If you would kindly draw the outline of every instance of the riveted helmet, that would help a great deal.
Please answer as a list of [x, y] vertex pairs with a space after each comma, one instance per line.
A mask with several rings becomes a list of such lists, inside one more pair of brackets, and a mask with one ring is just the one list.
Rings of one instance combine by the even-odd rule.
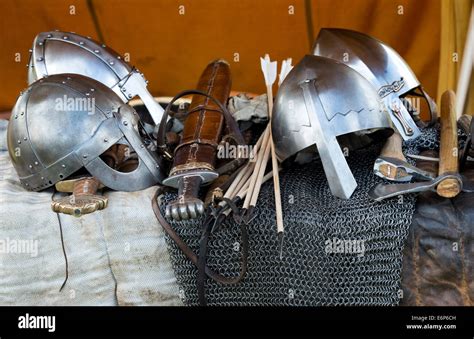
[[283, 161], [297, 152], [316, 144], [331, 191], [335, 196], [346, 199], [351, 196], [357, 185], [336, 137], [342, 135], [358, 131], [386, 128], [393, 128], [389, 116], [376, 91], [369, 81], [354, 70], [344, 64], [328, 58], [310, 55], [306, 55], [292, 70], [287, 76], [280, 87], [275, 100], [272, 118], [272, 133], [278, 158]]
[[[159, 158], [147, 148], [139, 130], [139, 118], [133, 108], [123, 102], [114, 91], [103, 84], [90, 78], [75, 74], [59, 74], [38, 80], [20, 95], [13, 109], [8, 129], [8, 147], [10, 156], [23, 186], [28, 190], [37, 191], [47, 188], [64, 179], [84, 167], [94, 176], [106, 186], [115, 190], [132, 191], [143, 189], [161, 181], [163, 177]], [[114, 144], [124, 144], [137, 153], [138, 166], [131, 172], [120, 172], [108, 166], [100, 156]]]
[[[313, 48], [313, 54], [334, 59], [344, 63], [354, 69], [368, 80], [377, 89], [379, 96], [383, 99], [394, 125], [404, 140], [415, 138], [420, 135], [420, 131], [412, 117], [400, 99], [407, 95], [411, 94], [423, 96], [427, 100], [432, 118], [436, 119], [436, 106], [434, 102], [425, 91], [409, 66], [395, 50], [386, 44], [366, 34], [346, 29], [325, 28], [320, 31]], [[417, 90], [421, 90], [421, 94], [417, 94]]]

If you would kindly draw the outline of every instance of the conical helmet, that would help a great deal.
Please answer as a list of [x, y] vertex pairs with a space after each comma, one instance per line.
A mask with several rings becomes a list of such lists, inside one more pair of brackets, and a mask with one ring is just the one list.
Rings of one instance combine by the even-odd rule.
[[287, 76], [280, 87], [275, 100], [272, 116], [272, 133], [278, 158], [282, 161], [305, 148], [316, 145], [331, 191], [335, 196], [346, 199], [351, 196], [357, 185], [344, 156], [336, 137], [344, 134], [372, 129], [393, 128], [390, 119], [380, 98], [371, 83], [353, 69], [332, 59], [307, 54], [292, 70]]
[[368, 35], [347, 29], [324, 28], [320, 31], [313, 48], [313, 54], [333, 59], [344, 63], [355, 70], [371, 82], [386, 105], [393, 123], [401, 135], [406, 140], [418, 137], [420, 132], [415, 122], [399, 98], [414, 93], [417, 89], [421, 90], [421, 95], [425, 97], [429, 105], [432, 118], [436, 118], [436, 105], [423, 89], [412, 70], [396, 51], [384, 43]]
[[159, 124], [164, 111], [147, 90], [147, 82], [142, 74], [123, 60], [119, 54], [112, 49], [90, 38], [71, 32], [51, 31], [38, 34], [34, 40], [32, 48], [28, 71], [28, 83], [30, 84], [44, 77], [56, 74], [77, 74], [89, 77], [100, 82], [113, 90], [122, 101], [126, 103], [137, 95], [142, 99], [155, 124]]
[[[38, 80], [20, 95], [13, 109], [7, 133], [9, 154], [23, 186], [28, 190], [37, 191], [47, 188], [64, 179], [84, 167], [104, 185], [116, 190], [131, 191], [143, 189], [161, 181], [163, 177], [159, 158], [148, 149], [139, 131], [139, 121], [137, 113], [120, 99], [115, 92], [98, 81], [76, 74], [60, 74]], [[139, 163], [135, 170], [128, 172], [120, 172], [108, 166], [100, 156], [114, 144], [122, 144], [136, 152]]]

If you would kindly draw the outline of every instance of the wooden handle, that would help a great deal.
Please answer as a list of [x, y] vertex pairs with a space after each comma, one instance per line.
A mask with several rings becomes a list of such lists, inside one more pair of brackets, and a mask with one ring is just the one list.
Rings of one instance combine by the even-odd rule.
[[[434, 177], [436, 177], [438, 172], [439, 172], [438, 166], [438, 162], [436, 161], [432, 161], [420, 159], [416, 161], [416, 167], [420, 169], [421, 170], [431, 173]], [[435, 150], [424, 150], [418, 155], [423, 156], [425, 156], [431, 158], [438, 158], [438, 152]]]
[[69, 188], [72, 183], [72, 195], [64, 197], [51, 203], [51, 207], [54, 212], [72, 215], [78, 217], [82, 215], [91, 213], [103, 209], [107, 207], [108, 200], [106, 197], [96, 194], [99, 187], [100, 183], [96, 178], [92, 177], [79, 178], [81, 179], [70, 180], [68, 184], [64, 186]]
[[392, 136], [389, 137], [386, 142], [381, 151], [381, 156], [390, 157], [398, 159], [402, 161], [406, 162], [406, 159], [402, 151], [402, 143], [403, 141], [401, 135], [397, 132], [395, 131]]
[[84, 178], [75, 182], [73, 189], [73, 193], [76, 197], [80, 196], [89, 195], [93, 195], [97, 193], [99, 182], [96, 178], [92, 177], [88, 178]]
[[[455, 107], [455, 93], [449, 89], [448, 91], [444, 92], [441, 98], [441, 107], [440, 116], [441, 128], [440, 149], [439, 156], [440, 160], [439, 165], [439, 175], [451, 173], [453, 174], [458, 173], [458, 148], [457, 121]], [[437, 187], [437, 194], [448, 199], [454, 197], [461, 192], [461, 186], [458, 180], [454, 179], [445, 179]]]

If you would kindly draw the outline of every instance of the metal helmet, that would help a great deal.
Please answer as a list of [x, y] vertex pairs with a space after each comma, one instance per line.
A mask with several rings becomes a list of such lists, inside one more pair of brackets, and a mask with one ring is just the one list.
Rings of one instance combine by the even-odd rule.
[[164, 111], [160, 105], [156, 102], [146, 88], [147, 82], [142, 74], [123, 60], [117, 52], [94, 40], [74, 33], [57, 31], [39, 33], [34, 40], [32, 48], [28, 71], [28, 83], [31, 84], [39, 79], [50, 75], [67, 73], [78, 74], [89, 77], [98, 81], [110, 88], [117, 94], [122, 101], [126, 103], [134, 97], [139, 96], [147, 108], [155, 124], [159, 124]]
[[370, 129], [387, 128], [392, 128], [390, 119], [374, 87], [362, 76], [351, 68], [332, 59], [307, 54], [293, 69], [287, 76], [280, 87], [275, 100], [272, 116], [272, 133], [278, 158], [283, 161], [292, 155], [310, 146], [316, 144], [332, 194], [340, 198], [349, 199], [357, 185], [344, 156], [336, 137], [348, 133]]
[[[138, 115], [129, 105], [125, 104], [111, 89], [99, 82], [83, 76], [72, 74], [62, 74], [50, 76], [37, 81], [21, 94], [13, 108], [7, 134], [9, 154], [23, 186], [28, 190], [37, 191], [47, 188], [66, 178], [83, 167], [105, 185], [115, 190], [132, 191], [143, 189], [161, 181], [163, 177], [159, 159], [146, 148], [138, 130]], [[120, 172], [109, 167], [99, 156], [114, 144], [125, 144], [136, 152], [139, 163], [135, 170], [128, 172]]]
[[419, 88], [429, 105], [432, 119], [436, 119], [436, 105], [423, 89], [412, 70], [396, 51], [384, 43], [370, 36], [352, 30], [329, 28], [325, 28], [320, 31], [313, 48], [313, 54], [337, 60], [343, 62], [354, 69], [368, 80], [377, 88], [379, 96], [383, 99], [390, 113], [391, 120], [404, 140], [415, 138], [420, 135], [420, 131], [410, 114], [399, 98], [413, 92]]

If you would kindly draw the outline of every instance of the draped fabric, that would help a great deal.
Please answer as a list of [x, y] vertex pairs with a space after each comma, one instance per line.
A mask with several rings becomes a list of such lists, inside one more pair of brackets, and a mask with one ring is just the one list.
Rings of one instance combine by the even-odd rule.
[[[443, 92], [448, 89], [456, 89], [458, 84], [459, 76], [469, 24], [471, 9], [474, 3], [472, 0], [443, 0], [441, 6], [441, 48], [439, 73], [438, 92], [438, 103]], [[470, 87], [467, 103], [464, 113], [474, 115], [474, 87]]]
[[315, 0], [158, 0], [73, 0], [69, 1], [53, 0], [2, 0], [0, 4], [0, 41], [2, 48], [0, 55], [0, 111], [11, 109], [19, 93], [26, 85], [26, 64], [33, 39], [38, 32], [56, 29], [75, 32], [104, 42], [129, 58], [131, 63], [143, 72], [149, 81], [149, 87], [153, 95], [173, 95], [183, 89], [193, 88], [202, 70], [209, 61], [216, 58], [226, 58], [231, 64], [234, 89], [264, 94], [265, 88], [260, 69], [259, 57], [268, 52], [273, 59], [280, 60], [291, 56], [296, 63], [309, 51], [313, 40], [321, 27], [338, 27], [354, 29], [370, 34], [384, 41], [396, 49], [407, 61], [432, 97], [436, 97], [440, 50], [440, 26], [441, 0]]

